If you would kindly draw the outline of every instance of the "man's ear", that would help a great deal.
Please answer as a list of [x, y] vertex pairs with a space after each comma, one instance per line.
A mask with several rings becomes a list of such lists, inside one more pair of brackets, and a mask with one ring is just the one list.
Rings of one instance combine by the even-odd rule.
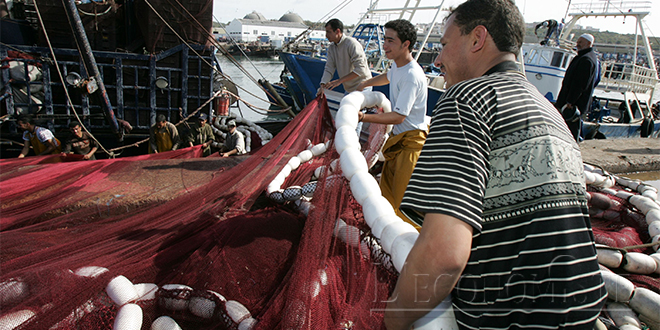
[[409, 49], [410, 44], [410, 40], [406, 40], [403, 44], [402, 42], [402, 47], [406, 48], [404, 49]]
[[480, 50], [485, 46], [488, 35], [488, 31], [484, 25], [478, 25], [472, 30], [471, 34], [471, 38], [472, 46], [470, 49], [471, 52], [476, 52]]

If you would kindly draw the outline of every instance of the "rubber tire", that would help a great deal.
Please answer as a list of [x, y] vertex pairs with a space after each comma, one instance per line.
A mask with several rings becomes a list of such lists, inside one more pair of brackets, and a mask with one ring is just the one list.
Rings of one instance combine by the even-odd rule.
[[642, 122], [641, 124], [640, 131], [640, 135], [642, 138], [646, 138], [651, 136], [653, 132], [654, 124], [653, 119], [649, 118], [645, 118]]

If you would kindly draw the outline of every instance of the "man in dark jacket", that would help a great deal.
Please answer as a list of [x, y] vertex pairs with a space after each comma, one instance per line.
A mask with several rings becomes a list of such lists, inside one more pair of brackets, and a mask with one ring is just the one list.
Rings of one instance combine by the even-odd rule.
[[595, 87], [595, 83], [598, 79], [598, 61], [597, 56], [593, 48], [594, 37], [590, 34], [582, 34], [577, 41], [577, 45], [578, 54], [571, 62], [566, 71], [559, 94], [555, 103], [555, 107], [560, 110], [569, 128], [575, 139], [579, 142], [580, 131], [581, 127], [580, 115], [587, 112], [592, 100], [592, 94]]

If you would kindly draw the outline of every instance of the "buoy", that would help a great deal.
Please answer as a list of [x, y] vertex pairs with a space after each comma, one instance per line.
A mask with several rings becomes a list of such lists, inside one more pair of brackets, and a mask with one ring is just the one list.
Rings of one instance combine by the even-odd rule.
[[161, 305], [165, 308], [169, 310], [176, 311], [182, 311], [188, 309], [189, 300], [192, 294], [192, 288], [188, 286], [179, 284], [166, 284], [161, 287], [158, 291], [158, 300]]
[[86, 266], [77, 269], [74, 272], [75, 275], [83, 277], [92, 278], [96, 277], [104, 273], [108, 272], [108, 269], [104, 267], [96, 266]]
[[10, 304], [21, 300], [28, 295], [28, 286], [25, 282], [18, 279], [12, 278], [0, 284], [0, 307], [4, 307]]
[[119, 306], [121, 306], [129, 302], [135, 301], [139, 298], [138, 294], [132, 282], [122, 275], [119, 275], [111, 280], [106, 287], [106, 291], [109, 297]]
[[630, 307], [638, 313], [642, 314], [647, 317], [656, 322], [660, 322], [660, 295], [646, 288], [639, 287], [636, 288], [632, 297], [630, 300]]
[[383, 230], [386, 227], [391, 223], [401, 221], [401, 220], [397, 215], [392, 213], [393, 214], [387, 214], [376, 219], [372, 225], [370, 225], [371, 227], [372, 234], [377, 238], [381, 239]]
[[599, 263], [610, 268], [618, 268], [621, 264], [623, 260], [623, 254], [617, 250], [599, 248], [597, 245], [597, 259]]
[[369, 172], [365, 171], [361, 171], [353, 175], [349, 184], [353, 195], [356, 200], [360, 205], [364, 204], [365, 200], [371, 195], [380, 195], [381, 193], [378, 183], [375, 179]]
[[238, 324], [248, 318], [252, 316], [249, 311], [245, 306], [238, 302], [234, 300], [228, 300], [225, 304], [225, 309], [228, 315], [234, 323]]
[[114, 321], [113, 330], [140, 330], [142, 326], [143, 317], [143, 313], [141, 307], [135, 304], [124, 304], [118, 311]]
[[[660, 210], [652, 209], [654, 210], [649, 210], [649, 212], [645, 214], [645, 219], [647, 224], [649, 225], [654, 222], [656, 221], [660, 221]], [[649, 235], [652, 236], [656, 236], [654, 235]]]
[[204, 319], [209, 319], [213, 317], [215, 310], [217, 306], [217, 302], [210, 297], [198, 296], [194, 296], [190, 298], [188, 307], [189, 311], [194, 315]]
[[301, 159], [296, 156], [294, 156], [289, 160], [287, 164], [291, 169], [292, 171], [297, 169], [300, 165], [301, 163]]
[[601, 275], [603, 279], [606, 290], [608, 294], [608, 298], [615, 301], [622, 302], [629, 302], [631, 297], [635, 288], [634, 284], [629, 280], [617, 274], [610, 272], [601, 271]]
[[335, 136], [335, 148], [338, 154], [340, 154], [345, 150], [349, 148], [354, 148], [359, 151], [361, 148], [359, 140], [354, 128], [347, 126], [342, 126], [337, 129]]
[[300, 159], [301, 163], [304, 163], [309, 161], [312, 159], [314, 155], [312, 151], [310, 150], [303, 150], [296, 156]]
[[156, 292], [158, 291], [158, 287], [156, 284], [152, 283], [138, 283], [140, 284], [135, 284], [134, 287], [135, 288], [138, 295], [138, 301], [143, 301], [152, 300], [156, 298]]
[[362, 171], [368, 171], [366, 161], [363, 155], [358, 149], [352, 148], [346, 148], [340, 155], [340, 163], [342, 171], [344, 177], [350, 181], [352, 176], [356, 173]]
[[0, 317], [0, 330], [12, 330], [18, 327], [24, 323], [34, 316], [36, 314], [31, 310], [26, 309], [6, 314]]
[[631, 308], [624, 304], [616, 302], [609, 302], [606, 308], [609, 315], [617, 326], [627, 325], [625, 324], [636, 326], [637, 328], [641, 328], [640, 322], [635, 313]]
[[381, 244], [385, 252], [392, 254], [393, 250], [393, 244], [395, 239], [400, 235], [407, 233], [417, 233], [417, 230], [410, 224], [401, 220], [391, 223], [384, 228], [381, 235]]
[[363, 213], [365, 220], [369, 226], [373, 227], [376, 219], [388, 215], [395, 215], [394, 211], [389, 203], [386, 198], [379, 194], [374, 194], [367, 197], [362, 205]]
[[407, 258], [407, 257], [420, 234], [416, 231], [414, 232], [408, 232], [401, 234], [395, 238], [393, 243], [392, 250], [391, 254], [393, 263], [397, 271], [401, 272]]
[[154, 320], [151, 326], [151, 330], [181, 330], [181, 328], [175, 320], [168, 316], [162, 316]]
[[657, 265], [655, 261], [649, 256], [645, 254], [637, 252], [628, 252], [625, 256], [626, 261], [623, 267], [623, 269], [629, 272], [639, 274], [649, 274], [653, 273], [657, 269]]
[[339, 229], [338, 232], [337, 238], [355, 248], [359, 247], [360, 243], [360, 235], [361, 233], [359, 229], [353, 226], [347, 225]]
[[648, 228], [648, 232], [651, 237], [658, 235], [660, 235], [660, 220], [656, 221], [654, 221], [649, 224]]
[[256, 327], [257, 321], [257, 320], [251, 317], [249, 317], [241, 322], [238, 326], [238, 330], [250, 330], [254, 328], [255, 325]]
[[322, 154], [326, 151], [326, 145], [323, 143], [319, 143], [321, 144], [314, 145], [311, 149], [311, 151], [314, 156], [318, 156]]

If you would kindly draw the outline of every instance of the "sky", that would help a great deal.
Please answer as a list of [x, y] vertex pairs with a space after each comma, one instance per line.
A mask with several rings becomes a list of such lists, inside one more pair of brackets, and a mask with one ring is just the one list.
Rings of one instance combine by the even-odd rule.
[[[278, 19], [287, 12], [293, 12], [299, 15], [305, 20], [316, 22], [329, 20], [331, 18], [338, 18], [348, 25], [355, 24], [366, 10], [370, 4], [369, 0], [354, 0], [330, 18], [328, 15], [336, 7], [342, 4], [343, 0], [241, 0], [235, 1], [215, 0], [214, 9], [215, 20], [224, 24], [236, 18], [243, 18], [246, 14], [256, 11], [261, 13], [268, 19]], [[540, 22], [547, 19], [554, 19], [558, 21], [564, 17], [568, 4], [568, 0], [515, 0], [523, 15], [526, 22]], [[635, 34], [635, 17], [628, 17], [625, 21], [622, 17], [610, 18], [583, 18], [577, 24], [598, 28], [602, 31], [607, 31], [631, 34]], [[660, 37], [660, 0], [642, 0], [634, 2], [644, 4], [650, 8], [650, 14], [644, 19], [647, 35]], [[431, 23], [435, 11], [425, 11], [416, 13], [413, 19], [413, 23]], [[401, 7], [404, 2], [403, 0], [380, 0], [378, 8], [388, 8]], [[443, 9], [460, 4], [464, 0], [444, 0]], [[443, 0], [422, 0], [420, 6], [436, 6]], [[604, 0], [576, 0], [572, 4], [589, 2], [602, 4]], [[612, 4], [621, 4], [621, 0], [611, 0]], [[439, 22], [444, 18], [445, 13], [440, 13]], [[417, 0], [411, 0], [412, 4]], [[622, 11], [628, 11], [625, 7]], [[399, 17], [390, 17], [394, 19]]]

